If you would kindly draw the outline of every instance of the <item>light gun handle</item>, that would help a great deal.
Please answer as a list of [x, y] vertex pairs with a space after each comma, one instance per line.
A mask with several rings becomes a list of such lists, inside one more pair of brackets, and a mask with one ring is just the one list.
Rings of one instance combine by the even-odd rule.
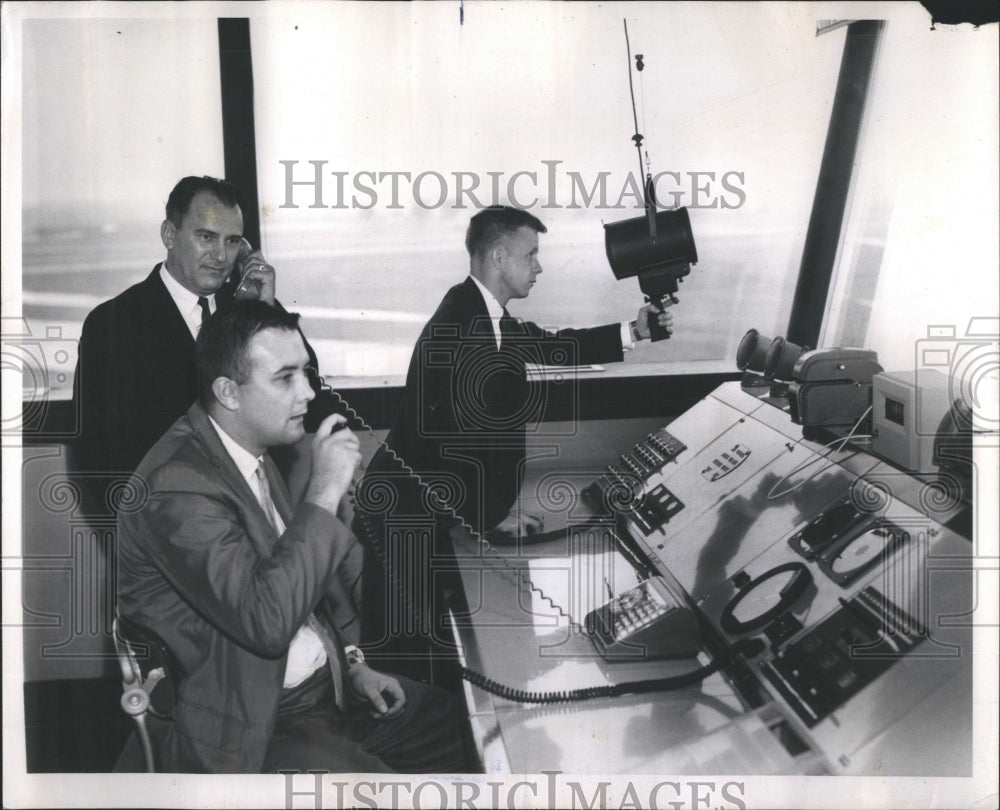
[[[661, 340], [670, 338], [670, 333], [664, 328], [659, 325], [657, 314], [656, 312], [649, 312], [647, 315], [647, 324], [649, 329], [651, 341], [655, 342]], [[665, 304], [663, 298], [657, 299], [652, 299], [646, 298], [655, 308], [661, 312], [665, 311]], [[674, 304], [678, 303], [678, 299], [671, 294], [668, 299]]]

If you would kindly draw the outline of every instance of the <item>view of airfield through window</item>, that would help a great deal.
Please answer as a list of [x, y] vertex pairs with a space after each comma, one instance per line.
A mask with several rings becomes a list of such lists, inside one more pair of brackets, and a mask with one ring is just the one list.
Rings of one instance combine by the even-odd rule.
[[49, 340], [46, 380], [25, 382], [26, 388], [45, 383], [48, 391], [26, 390], [25, 398], [69, 398], [82, 320], [92, 308], [145, 278], [166, 253], [158, 234], [168, 193], [179, 178], [191, 173], [220, 175], [224, 173], [217, 23], [214, 19], [33, 19], [22, 23], [22, 312], [31, 337]]
[[[817, 37], [815, 19], [796, 7], [642, 4], [621, 9], [595, 4], [471, 4], [460, 23], [456, 8], [444, 3], [356, 8], [334, 4], [302, 18], [293, 13], [251, 22], [262, 239], [266, 253], [280, 271], [281, 300], [301, 311], [326, 375], [400, 381], [417, 335], [446, 290], [469, 272], [463, 233], [477, 206], [500, 203], [528, 206], [549, 228], [540, 239], [542, 274], [528, 299], [510, 302], [511, 313], [547, 326], [586, 326], [632, 318], [644, 300], [635, 277], [616, 281], [605, 254], [603, 224], [642, 215], [640, 164], [632, 139], [635, 130], [628, 79], [632, 72], [638, 126], [662, 207], [687, 206], [700, 260], [680, 286], [672, 340], [643, 344], [607, 373], [674, 373], [733, 370], [738, 339], [752, 326], [771, 336], [786, 328], [843, 48], [844, 28]], [[624, 17], [633, 59], [629, 64]]]
[[[278, 272], [278, 298], [300, 314], [325, 375], [345, 386], [401, 383], [415, 338], [445, 291], [469, 271], [463, 236], [470, 216], [482, 205], [505, 203], [527, 207], [549, 227], [540, 244], [541, 275], [529, 299], [510, 302], [511, 313], [551, 327], [582, 326], [632, 319], [644, 300], [636, 278], [615, 279], [605, 253], [603, 225], [643, 215], [640, 172], [652, 172], [661, 208], [687, 207], [699, 258], [680, 286], [672, 340], [640, 344], [610, 375], [732, 371], [738, 340], [751, 326], [766, 335], [782, 334], [787, 324], [843, 49], [844, 28], [818, 36], [816, 19], [797, 6], [639, 4], [621, 14], [613, 7], [585, 4], [471, 4], [461, 20], [448, 4], [332, 5], [250, 19], [262, 249]], [[23, 198], [23, 312], [30, 329], [55, 330], [71, 344], [65, 372], [53, 377], [52, 398], [68, 397], [79, 326], [89, 309], [145, 277], [165, 253], [158, 237], [166, 195], [179, 176], [223, 173], [217, 25], [214, 19], [50, 20], [24, 23]], [[642, 167], [632, 139], [636, 125], [643, 138]]]

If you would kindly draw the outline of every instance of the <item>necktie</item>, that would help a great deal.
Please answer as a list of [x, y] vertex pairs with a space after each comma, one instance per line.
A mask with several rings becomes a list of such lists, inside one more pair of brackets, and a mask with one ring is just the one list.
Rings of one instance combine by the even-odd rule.
[[208, 298], [201, 296], [198, 299], [198, 304], [201, 309], [201, 326], [204, 327], [208, 321], [211, 315]]
[[505, 307], [500, 322], [501, 344], [505, 343], [509, 337], [517, 332], [517, 322], [508, 312]]
[[[343, 693], [343, 674], [345, 667], [344, 663], [341, 659], [343, 651], [322, 625], [317, 621], [313, 613], [309, 613], [305, 623], [318, 637], [322, 641], [327, 653], [327, 658], [330, 665], [335, 694], [335, 700], [338, 708], [344, 709]], [[266, 475], [263, 458], [256, 469], [256, 475], [260, 491], [260, 504], [271, 525], [280, 536], [282, 532], [282, 522], [270, 493], [270, 489]]]
[[269, 522], [278, 534], [282, 534], [281, 522], [275, 505], [271, 496], [263, 459], [261, 459], [256, 470], [256, 475], [260, 492], [260, 503]]

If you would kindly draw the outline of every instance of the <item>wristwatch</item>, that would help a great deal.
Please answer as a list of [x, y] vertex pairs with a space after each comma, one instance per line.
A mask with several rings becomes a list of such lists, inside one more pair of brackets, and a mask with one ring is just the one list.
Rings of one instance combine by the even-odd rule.
[[640, 342], [642, 338], [638, 331], [637, 320], [632, 320], [629, 325], [632, 338], [634, 342]]
[[365, 657], [361, 649], [355, 645], [350, 645], [344, 648], [344, 655], [349, 666], [365, 663]]

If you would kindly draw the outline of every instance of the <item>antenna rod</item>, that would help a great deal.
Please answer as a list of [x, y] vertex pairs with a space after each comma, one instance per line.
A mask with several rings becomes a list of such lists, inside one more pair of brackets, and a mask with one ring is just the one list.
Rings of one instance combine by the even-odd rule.
[[638, 131], [638, 124], [632, 76], [632, 58], [627, 28], [627, 20], [623, 17], [623, 23], [625, 32], [630, 92], [635, 130], [632, 140], [635, 142], [640, 171], [638, 177], [639, 181], [643, 183], [643, 202], [647, 213], [650, 242], [655, 243], [657, 239], [656, 206], [651, 182], [644, 182], [643, 177], [642, 149], [641, 149], [643, 137]]
[[641, 149], [643, 136], [639, 133], [632, 75], [632, 59], [627, 28], [627, 20], [623, 17], [623, 22], [625, 33], [627, 52], [627, 59], [629, 82], [635, 132], [631, 139], [635, 142], [637, 151], [640, 169], [639, 178], [641, 182], [643, 175], [642, 156]]

